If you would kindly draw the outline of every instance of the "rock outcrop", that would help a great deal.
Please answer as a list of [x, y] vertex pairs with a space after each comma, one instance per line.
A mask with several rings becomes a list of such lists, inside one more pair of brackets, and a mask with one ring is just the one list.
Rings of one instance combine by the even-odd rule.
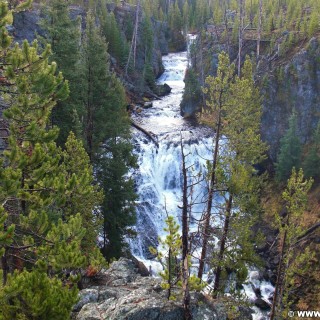
[[[272, 161], [276, 161], [276, 157], [279, 150], [280, 139], [284, 134], [288, 127], [288, 120], [294, 109], [297, 114], [298, 122], [298, 134], [302, 143], [307, 143], [310, 139], [315, 128], [319, 120], [320, 112], [320, 62], [319, 58], [320, 54], [320, 47], [319, 38], [313, 38], [305, 43], [301, 43], [296, 48], [294, 47], [284, 56], [280, 56], [275, 47], [272, 54], [263, 56], [257, 65], [255, 77], [258, 86], [260, 87], [263, 98], [263, 112], [261, 122], [261, 135], [263, 140], [267, 142], [270, 147], [268, 153]], [[200, 42], [196, 42], [196, 48], [191, 56], [192, 58], [193, 74], [198, 75], [198, 82], [202, 84], [200, 65], [203, 60], [206, 67], [204, 71], [204, 78], [208, 75], [214, 75], [216, 72], [218, 60], [217, 56], [220, 51], [227, 51], [226, 44], [220, 43], [216, 43], [214, 39], [204, 41], [202, 45], [203, 51], [201, 57]], [[188, 94], [188, 81], [193, 85], [192, 79], [186, 79], [186, 89], [181, 106], [181, 114], [185, 116], [189, 116], [196, 112], [201, 104], [201, 95], [196, 95]], [[244, 55], [255, 51], [254, 43], [245, 46], [243, 51]], [[229, 50], [231, 61], [235, 61], [236, 57], [236, 49], [230, 46]], [[190, 91], [193, 92], [201, 89], [192, 87]], [[188, 72], [187, 75], [192, 76], [192, 72]]]
[[[9, 30], [14, 37], [15, 41], [21, 42], [25, 39], [30, 43], [39, 35], [45, 37], [45, 33], [41, 26], [42, 13], [39, 5], [35, 3], [32, 9], [14, 14], [14, 25]], [[125, 86], [129, 92], [136, 96], [141, 96], [144, 94], [151, 96], [154, 94], [150, 88], [141, 82], [141, 76], [144, 72], [146, 60], [146, 52], [144, 44], [144, 21], [145, 17], [142, 12], [139, 17], [139, 23], [137, 39], [135, 66], [137, 80], [134, 75], [131, 79], [122, 79]], [[151, 54], [151, 66], [155, 79], [163, 73], [164, 69], [162, 62], [162, 55], [169, 53], [169, 33], [167, 24], [153, 19], [151, 19], [150, 24], [151, 31], [153, 35], [153, 44]], [[121, 5], [116, 5], [113, 3], [108, 3], [107, 8], [109, 12], [113, 12], [117, 21], [119, 29], [124, 37], [126, 37], [128, 42], [131, 42], [131, 37], [127, 33], [128, 25], [134, 25], [136, 17], [136, 6], [125, 3]], [[73, 5], [69, 7], [69, 14], [72, 20], [80, 16], [81, 20], [82, 30], [85, 30], [86, 24], [86, 12], [84, 8], [80, 6]], [[121, 71], [114, 58], [110, 57], [112, 67], [118, 74], [119, 78], [124, 78]], [[154, 90], [156, 94], [167, 94], [167, 88], [157, 87]]]
[[[166, 298], [166, 291], [162, 289], [160, 284], [161, 280], [153, 277], [142, 277], [137, 271], [136, 266], [132, 261], [122, 257], [119, 261], [113, 263], [108, 270], [103, 273], [103, 285], [91, 287], [80, 292], [80, 300], [74, 307], [74, 311], [72, 316], [74, 320], [99, 320], [103, 319], [114, 320], [176, 320], [183, 319], [183, 311], [182, 304], [177, 301], [168, 301]], [[192, 312], [194, 320], [227, 320], [227, 314], [223, 305], [218, 303], [212, 302], [207, 296], [200, 294], [192, 294]], [[252, 319], [250, 310], [244, 309], [240, 309], [240, 316], [236, 319], [241, 320], [248, 320]]]
[[259, 80], [262, 82], [262, 93], [264, 98], [261, 128], [262, 139], [268, 143], [270, 147], [269, 154], [272, 160], [276, 160], [276, 156], [278, 152], [280, 139], [284, 134], [288, 127], [288, 120], [293, 111], [297, 112], [298, 124], [298, 134], [302, 143], [308, 142], [319, 120], [320, 106], [320, 63], [319, 59], [320, 53], [320, 46], [319, 39], [312, 38], [305, 47], [294, 53], [290, 59], [287, 57], [278, 58], [274, 63], [266, 60], [262, 60], [258, 67], [259, 74], [265, 73], [264, 78]]

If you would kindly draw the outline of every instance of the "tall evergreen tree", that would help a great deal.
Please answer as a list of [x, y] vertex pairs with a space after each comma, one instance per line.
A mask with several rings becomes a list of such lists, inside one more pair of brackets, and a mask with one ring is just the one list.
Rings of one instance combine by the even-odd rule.
[[[204, 90], [207, 95], [207, 104], [208, 108], [202, 113], [201, 117], [202, 121], [214, 127], [216, 133], [213, 154], [213, 160], [209, 170], [209, 185], [206, 212], [203, 229], [203, 243], [198, 275], [201, 279], [203, 271], [206, 257], [207, 246], [210, 232], [210, 219], [212, 211], [215, 190], [226, 177], [237, 180], [232, 176], [240, 174], [239, 180], [242, 174], [248, 171], [252, 173], [252, 165], [260, 161], [263, 157], [265, 146], [261, 141], [259, 133], [259, 126], [261, 114], [261, 104], [258, 90], [255, 87], [252, 75], [252, 66], [250, 60], [246, 60], [243, 69], [243, 73], [241, 77], [235, 77], [235, 65], [230, 63], [229, 59], [226, 53], [219, 54], [219, 65], [216, 77], [209, 76], [206, 80], [206, 87]], [[226, 201], [224, 238], [228, 237], [230, 215], [232, 211], [233, 203], [237, 196], [236, 192], [229, 192], [230, 199]], [[223, 135], [227, 138], [226, 146], [229, 150], [231, 156], [227, 157], [220, 150], [220, 140]], [[226, 238], [221, 244], [221, 255], [220, 259], [223, 259], [224, 249]], [[225, 176], [219, 176], [222, 164]], [[231, 186], [227, 184], [226, 189], [230, 191]], [[253, 189], [248, 184], [248, 192]], [[216, 290], [219, 286], [217, 282]], [[222, 271], [217, 269], [218, 273]], [[216, 277], [218, 283], [219, 277]]]
[[302, 153], [300, 138], [299, 140], [297, 125], [297, 116], [295, 112], [291, 116], [289, 120], [289, 127], [280, 142], [280, 150], [277, 158], [276, 169], [276, 179], [281, 182], [282, 182], [289, 178], [291, 172], [293, 167], [300, 168], [301, 162], [301, 151]]
[[134, 191], [133, 181], [128, 175], [129, 170], [135, 166], [135, 157], [132, 153], [132, 146], [130, 140], [130, 125], [126, 109], [126, 100], [124, 88], [118, 79], [109, 71], [109, 57], [105, 40], [100, 34], [99, 30], [95, 25], [93, 17], [90, 13], [87, 18], [87, 26], [82, 57], [83, 77], [83, 98], [86, 108], [86, 123], [85, 138], [89, 154], [97, 170], [97, 178], [104, 192], [104, 197], [102, 209], [103, 217], [103, 229], [102, 233], [103, 243], [103, 255], [109, 259], [121, 256], [121, 249], [124, 244], [124, 235], [129, 232], [128, 226], [133, 225], [135, 221], [135, 212], [133, 203], [136, 198]]
[[317, 127], [313, 135], [313, 136], [310, 148], [304, 160], [302, 165], [305, 175], [307, 178], [314, 177], [320, 177], [320, 122], [319, 122]]
[[[78, 205], [79, 213], [69, 211], [75, 204], [73, 198], [79, 200], [78, 191], [82, 196], [89, 191], [95, 197], [89, 186], [91, 179], [84, 179], [84, 175], [90, 172], [88, 167], [83, 166], [82, 176], [72, 172], [72, 163], [67, 159], [63, 160], [61, 151], [54, 142], [58, 134], [58, 129], [47, 127], [51, 112], [57, 101], [66, 99], [69, 92], [68, 85], [61, 73], [56, 74], [56, 63], [49, 63], [50, 47], [46, 48], [40, 55], [36, 41], [31, 46], [25, 41], [22, 46], [16, 45], [8, 50], [11, 39], [5, 34], [5, 30], [1, 29], [2, 42], [0, 47], [1, 75], [5, 80], [1, 85], [1, 90], [6, 91], [4, 98], [7, 109], [4, 114], [9, 124], [9, 135], [6, 151], [1, 154], [0, 182], [0, 194], [1, 204], [0, 209], [2, 226], [1, 230], [0, 249], [2, 256], [0, 277], [2, 284], [0, 295], [1, 319], [43, 319], [48, 317], [52, 319], [68, 319], [71, 308], [77, 298], [76, 285], [71, 289], [66, 285], [64, 269], [77, 269], [90, 263], [90, 259], [86, 258], [82, 251], [82, 244], [86, 234], [83, 224], [87, 210], [92, 210], [89, 204], [83, 209]], [[5, 18], [8, 14], [8, 6], [1, 1], [0, 28], [4, 25]], [[74, 185], [80, 181], [83, 183], [81, 192]], [[97, 203], [93, 198], [90, 203]], [[68, 168], [70, 175], [65, 174]], [[96, 252], [93, 258], [97, 261]], [[20, 272], [14, 272], [17, 268]]]
[[130, 139], [130, 128], [128, 116], [125, 107], [125, 95], [123, 87], [119, 80], [112, 76], [108, 100], [108, 117], [107, 121], [108, 129], [105, 133], [104, 143], [101, 148], [97, 162], [97, 178], [101, 185], [104, 191], [103, 212], [104, 221], [103, 226], [103, 240], [104, 238], [103, 251], [104, 255], [108, 258], [114, 257], [119, 258], [121, 254], [121, 248], [125, 245], [124, 236], [130, 234], [130, 226], [134, 225], [136, 220], [134, 202], [136, 199], [136, 195], [134, 191], [134, 180], [127, 174], [130, 170], [136, 167], [136, 161]]
[[90, 11], [86, 19], [87, 25], [86, 32], [83, 41], [83, 47], [81, 61], [82, 72], [81, 81], [81, 85], [83, 89], [82, 94], [82, 98], [85, 108], [85, 132], [84, 132], [87, 151], [91, 160], [94, 160], [94, 155], [98, 150], [99, 145], [104, 142], [104, 138], [108, 129], [107, 127], [108, 111], [106, 105], [108, 102], [109, 88], [111, 81], [111, 74], [109, 70], [109, 59], [106, 41], [102, 37], [98, 28], [95, 24], [94, 17]]
[[80, 118], [83, 117], [83, 105], [80, 99], [80, 94], [83, 88], [79, 85], [79, 67], [81, 36], [81, 23], [80, 18], [71, 21], [69, 9], [69, 2], [62, 0], [52, 0], [43, 8], [43, 14], [45, 17], [40, 23], [46, 34], [45, 38], [40, 37], [41, 42], [50, 44], [53, 53], [50, 58], [50, 61], [54, 61], [58, 64], [59, 71], [62, 71], [64, 76], [69, 82], [70, 94], [67, 100], [58, 102], [57, 106], [52, 113], [52, 123], [59, 126], [60, 130], [57, 142], [60, 145], [64, 144], [67, 139], [69, 132], [73, 130], [79, 138], [81, 131]]
[[310, 248], [306, 248], [297, 255], [297, 246], [299, 238], [304, 232], [303, 225], [303, 214], [307, 205], [307, 195], [313, 182], [312, 180], [304, 180], [302, 168], [298, 171], [293, 167], [292, 173], [288, 181], [287, 186], [282, 195], [283, 200], [287, 211], [286, 216], [282, 217], [277, 213], [275, 218], [279, 233], [280, 245], [279, 256], [280, 260], [278, 265], [277, 278], [270, 317], [271, 320], [286, 317], [290, 309], [293, 302], [294, 292], [295, 282], [297, 278], [304, 279], [309, 274], [311, 261], [314, 256], [314, 252], [310, 252]]

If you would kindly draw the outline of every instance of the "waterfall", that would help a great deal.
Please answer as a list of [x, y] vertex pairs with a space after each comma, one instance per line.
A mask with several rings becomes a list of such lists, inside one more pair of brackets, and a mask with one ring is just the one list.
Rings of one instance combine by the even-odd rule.
[[[133, 140], [138, 160], [139, 168], [135, 174], [136, 191], [139, 197], [137, 205], [137, 223], [135, 227], [138, 237], [129, 240], [131, 251], [135, 256], [146, 263], [147, 267], [151, 266], [154, 271], [162, 269], [157, 262], [153, 260], [149, 250], [149, 246], [158, 247], [158, 237], [164, 236], [163, 231], [165, 224], [166, 212], [175, 217], [177, 222], [181, 222], [182, 186], [182, 160], [180, 144], [181, 138], [183, 141], [184, 151], [187, 156], [187, 165], [193, 164], [194, 172], [206, 171], [206, 160], [212, 160], [213, 141], [211, 129], [194, 124], [189, 120], [183, 119], [180, 115], [180, 104], [184, 88], [183, 80], [188, 63], [187, 52], [168, 54], [162, 58], [166, 72], [157, 80], [159, 84], [167, 83], [172, 89], [171, 93], [161, 100], [153, 101], [153, 108], [145, 109], [140, 113], [133, 116], [135, 121], [145, 129], [155, 134], [158, 139], [159, 147], [145, 137], [142, 133], [137, 131], [133, 131]], [[263, 299], [268, 300], [273, 291], [273, 286], [259, 278], [256, 270], [251, 270], [248, 279], [249, 283], [244, 286], [244, 291], [251, 302], [257, 298], [252, 287], [259, 288]], [[199, 199], [205, 198], [207, 190], [205, 181], [196, 185], [194, 193]], [[193, 216], [195, 220], [200, 218], [204, 209], [204, 205], [200, 203], [193, 207]], [[254, 316], [255, 320], [267, 319], [263, 313], [256, 307]], [[190, 232], [197, 232], [198, 225], [191, 219]]]
[[[177, 207], [181, 204], [182, 196], [182, 178], [181, 174], [182, 162], [180, 140], [183, 139], [183, 143], [188, 162], [193, 164], [196, 171], [205, 170], [206, 160], [212, 159], [212, 140], [209, 136], [210, 129], [195, 125], [180, 116], [180, 107], [184, 86], [183, 80], [188, 61], [186, 52], [167, 55], [162, 59], [166, 70], [158, 80], [159, 84], [167, 83], [172, 89], [171, 94], [158, 101], [154, 101], [152, 108], [144, 110], [142, 115], [135, 116], [135, 121], [146, 129], [157, 135], [159, 146], [158, 148], [139, 132], [134, 132], [134, 140], [135, 148], [138, 159], [139, 169], [136, 174], [135, 178], [139, 199], [137, 207], [137, 222], [136, 226], [137, 238], [130, 242], [131, 249], [134, 255], [141, 258], [150, 258], [149, 246], [157, 247], [158, 237], [162, 235], [166, 216], [166, 212], [180, 221], [181, 210]], [[198, 185], [195, 192], [199, 194], [204, 193], [205, 189], [203, 185]], [[202, 210], [199, 206], [196, 211], [201, 214]]]

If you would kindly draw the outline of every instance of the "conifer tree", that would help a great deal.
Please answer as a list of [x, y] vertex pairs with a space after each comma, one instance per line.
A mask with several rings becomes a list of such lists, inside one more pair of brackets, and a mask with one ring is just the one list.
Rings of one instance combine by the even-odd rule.
[[[255, 87], [252, 75], [252, 63], [247, 59], [244, 64], [241, 77], [235, 77], [235, 65], [230, 63], [229, 59], [226, 53], [219, 54], [219, 65], [216, 77], [209, 76], [206, 80], [207, 87], [203, 91], [207, 94], [207, 101], [208, 109], [203, 112], [201, 116], [202, 121], [214, 127], [216, 131], [213, 154], [213, 160], [209, 172], [209, 183], [208, 196], [203, 231], [203, 240], [201, 257], [198, 275], [201, 279], [203, 271], [206, 257], [206, 253], [210, 230], [210, 220], [213, 204], [213, 200], [216, 187], [222, 182], [218, 177], [222, 162], [225, 169], [230, 170], [229, 174], [225, 173], [231, 179], [233, 179], [232, 174], [237, 175], [237, 170], [233, 172], [231, 168], [238, 168], [242, 162], [245, 169], [252, 173], [251, 166], [263, 159], [263, 154], [265, 150], [265, 146], [261, 141], [259, 133], [259, 126], [261, 114], [261, 106], [259, 92]], [[220, 138], [224, 135], [227, 139], [227, 145], [232, 156], [224, 158], [220, 151]], [[226, 203], [226, 217], [230, 216], [229, 212], [233, 206], [232, 201], [236, 194], [230, 193], [231, 198]], [[227, 225], [225, 231], [226, 238], [229, 229]], [[224, 252], [222, 241], [220, 249]], [[224, 221], [228, 224], [228, 218]]]
[[308, 180], [304, 180], [302, 168], [298, 171], [293, 168], [285, 190], [282, 194], [282, 198], [285, 204], [287, 212], [284, 217], [277, 213], [276, 216], [276, 223], [279, 230], [280, 248], [279, 252], [280, 260], [278, 265], [277, 278], [270, 317], [271, 320], [279, 318], [286, 317], [293, 302], [292, 289], [295, 285], [296, 277], [304, 278], [309, 273], [308, 269], [314, 255], [308, 247], [297, 255], [297, 247], [299, 236], [303, 235], [303, 214], [306, 208], [307, 202], [307, 195], [313, 182], [312, 179]]
[[182, 244], [179, 232], [179, 226], [172, 216], [168, 216], [166, 220], [166, 226], [163, 230], [168, 233], [163, 241], [160, 237], [159, 240], [162, 250], [166, 250], [165, 254], [158, 252], [158, 258], [161, 262], [164, 258], [164, 271], [160, 273], [160, 275], [164, 281], [161, 286], [168, 291], [167, 296], [168, 300], [176, 298], [173, 292], [174, 287], [176, 287], [180, 278], [180, 274], [178, 258], [180, 254], [180, 248]]
[[[0, 301], [1, 309], [6, 311], [3, 315], [4, 319], [30, 319], [34, 316], [44, 317], [48, 313], [55, 313], [57, 319], [61, 319], [71, 308], [76, 298], [76, 289], [69, 291], [56, 276], [65, 268], [77, 268], [84, 266], [85, 260], [80, 248], [81, 240], [85, 234], [80, 215], [73, 216], [67, 222], [63, 222], [59, 210], [63, 205], [61, 198], [67, 188], [64, 175], [59, 167], [60, 153], [54, 142], [58, 132], [56, 128], [46, 129], [50, 113], [57, 99], [66, 99], [68, 92], [68, 87], [61, 74], [56, 75], [56, 63], [48, 64], [49, 47], [41, 55], [37, 54], [38, 49], [36, 41], [31, 47], [25, 40], [21, 48], [17, 45], [7, 53], [4, 74], [12, 85], [5, 98], [9, 106], [4, 114], [10, 126], [10, 135], [8, 141], [8, 148], [3, 155], [4, 160], [0, 172], [3, 179], [0, 198], [2, 199], [1, 213], [5, 213], [5, 227], [9, 240], [1, 241], [2, 261], [1, 279], [4, 285]], [[37, 291], [41, 291], [40, 295], [45, 293], [42, 289], [45, 284], [56, 292], [56, 296], [65, 296], [64, 307], [61, 303], [61, 316], [56, 307], [54, 298], [41, 301], [37, 299], [28, 299]], [[16, 269], [25, 269], [23, 274], [15, 273], [9, 278], [8, 274]], [[43, 278], [43, 283], [35, 282], [31, 285], [35, 278]], [[20, 303], [24, 298], [24, 304]]]
[[277, 158], [276, 169], [276, 179], [280, 182], [282, 182], [289, 178], [291, 172], [293, 167], [300, 168], [301, 158], [301, 143], [297, 133], [298, 133], [297, 124], [297, 116], [295, 112], [291, 116], [289, 120], [289, 127], [283, 137], [280, 141], [280, 148], [279, 153]]
[[86, 255], [88, 264], [94, 264], [103, 265], [102, 261], [92, 261], [99, 256], [93, 252], [98, 249], [97, 244], [98, 235], [102, 225], [102, 218], [100, 208], [103, 198], [103, 192], [98, 186], [94, 184], [93, 169], [88, 156], [83, 146], [82, 142], [76, 139], [75, 135], [71, 131], [65, 145], [65, 149], [62, 153], [63, 164], [62, 169], [68, 183], [67, 191], [64, 195], [63, 214], [64, 219], [67, 219], [80, 213], [86, 233], [82, 240], [81, 246], [82, 252]]
[[81, 23], [80, 18], [72, 21], [69, 15], [69, 3], [63, 0], [52, 0], [43, 8], [43, 15], [46, 17], [41, 21], [41, 25], [46, 33], [45, 38], [39, 37], [41, 42], [45, 44], [47, 43], [51, 45], [52, 53], [50, 57], [50, 61], [54, 61], [58, 64], [59, 71], [62, 71], [65, 78], [69, 81], [70, 93], [68, 99], [62, 102], [58, 102], [57, 107], [53, 109], [52, 116], [52, 125], [58, 125], [60, 129], [57, 141], [59, 145], [63, 145], [67, 139], [69, 132], [71, 131], [75, 132], [78, 138], [81, 137], [81, 125], [80, 120], [84, 114], [83, 106], [80, 93], [82, 89], [79, 85], [79, 67], [81, 36]]
[[107, 131], [106, 123], [108, 116], [106, 104], [108, 93], [108, 87], [110, 86], [111, 76], [109, 69], [109, 59], [106, 41], [102, 37], [99, 30], [95, 25], [94, 18], [90, 11], [87, 18], [87, 27], [83, 42], [83, 47], [81, 60], [82, 70], [81, 85], [83, 89], [82, 92], [82, 98], [85, 108], [85, 130], [84, 134], [85, 138], [86, 146], [90, 159], [93, 160], [95, 152], [98, 150], [98, 146], [103, 143], [104, 137]]
[[[66, 285], [65, 270], [71, 270], [86, 266], [89, 259], [84, 256], [81, 245], [86, 234], [81, 215], [86, 210], [92, 210], [88, 205], [82, 212], [72, 212], [67, 208], [73, 207], [72, 198], [79, 199], [76, 183], [81, 180], [84, 192], [79, 192], [82, 196], [91, 189], [85, 183], [90, 183], [90, 179], [85, 179], [84, 175], [89, 172], [89, 168], [82, 167], [84, 171], [82, 176], [72, 172], [72, 163], [63, 162], [61, 150], [57, 147], [54, 141], [57, 137], [58, 131], [57, 127], [49, 128], [48, 124], [52, 109], [58, 100], [65, 100], [69, 94], [68, 84], [60, 73], [56, 73], [56, 62], [49, 63], [50, 51], [49, 45], [41, 54], [36, 41], [31, 46], [25, 41], [22, 46], [16, 45], [8, 49], [11, 40], [1, 28], [2, 41], [0, 49], [1, 69], [5, 84], [1, 83], [1, 90], [6, 90], [5, 101], [6, 108], [4, 115], [8, 122], [10, 134], [7, 143], [7, 150], [1, 154], [0, 183], [1, 214], [0, 247], [2, 258], [0, 278], [3, 284], [0, 295], [1, 319], [43, 319], [47, 317], [54, 319], [65, 319], [69, 317], [70, 311], [77, 298], [76, 285], [71, 289]], [[4, 25], [4, 19], [9, 12], [6, 3], [1, 2], [0, 27]], [[92, 198], [90, 203], [97, 203]], [[70, 176], [65, 173], [69, 169]]]
[[[218, 193], [226, 199], [225, 208], [222, 212], [222, 218], [224, 222], [222, 234], [218, 236], [220, 241], [217, 258], [212, 265], [216, 264], [214, 290], [215, 295], [222, 290], [220, 283], [221, 273], [226, 272], [226, 268], [232, 264], [237, 272], [238, 283], [245, 281], [246, 269], [245, 262], [253, 263], [259, 261], [255, 256], [251, 229], [258, 215], [258, 193], [261, 188], [259, 178], [255, 176], [253, 165], [260, 162], [264, 157], [266, 147], [259, 137], [260, 121], [262, 109], [259, 91], [254, 85], [251, 61], [247, 59], [243, 65], [241, 78], [237, 77], [231, 85], [229, 100], [224, 119], [227, 124], [223, 127], [223, 132], [227, 139], [223, 154], [219, 158], [217, 185], [218, 189], [227, 190]], [[235, 249], [226, 251], [227, 246]]]
[[229, 95], [231, 83], [233, 80], [235, 67], [233, 63], [230, 66], [230, 61], [226, 53], [219, 54], [219, 63], [216, 77], [209, 76], [206, 80], [207, 87], [204, 90], [208, 97], [206, 103], [209, 109], [203, 110], [201, 117], [202, 121], [212, 125], [215, 129], [215, 139], [213, 155], [213, 160], [211, 168], [206, 211], [204, 218], [202, 251], [199, 265], [198, 277], [202, 280], [202, 277], [206, 260], [206, 255], [209, 236], [210, 223], [214, 192], [216, 180], [216, 171], [219, 160], [220, 139], [222, 134], [224, 109], [227, 103]]
[[86, 108], [86, 126], [85, 137], [87, 149], [97, 171], [97, 179], [104, 192], [104, 198], [102, 206], [103, 222], [102, 236], [103, 240], [102, 249], [103, 255], [109, 259], [121, 256], [121, 249], [124, 245], [124, 235], [129, 232], [128, 227], [135, 223], [135, 211], [133, 203], [136, 198], [133, 188], [133, 181], [128, 175], [128, 171], [136, 165], [135, 157], [132, 153], [132, 148], [130, 140], [130, 123], [125, 109], [126, 104], [124, 88], [118, 79], [109, 71], [109, 58], [106, 44], [94, 22], [93, 16], [89, 13], [87, 20], [87, 26], [82, 57], [83, 73], [84, 75], [82, 79], [84, 88], [83, 97]]
[[319, 177], [320, 175], [320, 122], [319, 122], [313, 136], [310, 149], [307, 154], [304, 160], [302, 165], [305, 175], [307, 178], [314, 177]]

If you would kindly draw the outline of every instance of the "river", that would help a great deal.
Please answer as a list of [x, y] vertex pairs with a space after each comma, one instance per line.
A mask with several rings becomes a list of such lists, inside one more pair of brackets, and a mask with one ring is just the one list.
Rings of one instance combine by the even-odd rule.
[[[172, 89], [171, 93], [160, 100], [153, 101], [153, 107], [141, 111], [133, 116], [134, 121], [142, 127], [155, 135], [158, 142], [158, 146], [142, 133], [135, 130], [132, 135], [138, 160], [139, 168], [135, 174], [136, 187], [139, 198], [137, 205], [137, 223], [135, 227], [138, 236], [130, 242], [131, 250], [136, 257], [145, 262], [146, 266], [150, 266], [155, 274], [161, 269], [160, 264], [153, 259], [149, 251], [149, 246], [158, 247], [158, 237], [164, 237], [165, 218], [168, 214], [174, 216], [177, 222], [181, 222], [182, 186], [182, 177], [181, 170], [182, 162], [180, 142], [182, 138], [185, 155], [187, 154], [187, 166], [192, 166], [193, 172], [206, 171], [206, 161], [212, 159], [213, 142], [211, 129], [197, 125], [193, 122], [180, 116], [180, 104], [184, 88], [184, 77], [188, 62], [188, 55], [186, 51], [180, 53], [173, 53], [163, 57], [165, 72], [158, 80], [159, 84], [167, 83]], [[248, 283], [244, 287], [244, 291], [251, 302], [257, 298], [253, 288], [259, 288], [262, 298], [266, 300], [272, 295], [273, 287], [262, 279], [257, 271], [253, 269], [249, 272]], [[197, 204], [193, 206], [192, 215], [190, 222], [190, 231], [197, 236], [198, 226], [195, 222], [200, 218], [205, 207], [201, 202], [206, 196], [207, 184], [203, 181], [196, 185], [193, 191], [193, 199]], [[267, 320], [266, 314], [255, 307], [254, 320]], [[193, 255], [199, 254], [199, 249]], [[193, 262], [197, 266], [196, 258]]]

